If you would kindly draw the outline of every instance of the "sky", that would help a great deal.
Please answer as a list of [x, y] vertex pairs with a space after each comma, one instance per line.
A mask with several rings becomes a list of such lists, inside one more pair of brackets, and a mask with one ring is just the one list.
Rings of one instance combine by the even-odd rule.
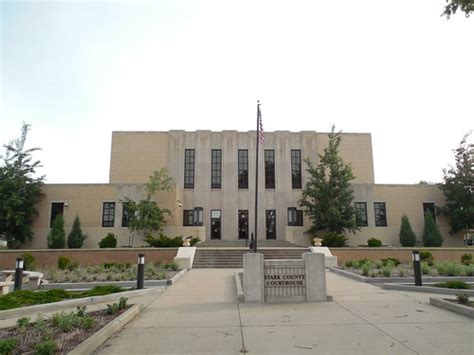
[[328, 132], [333, 124], [344, 132], [368, 132], [372, 134], [375, 182], [385, 184], [412, 184], [420, 181], [441, 182], [442, 169], [453, 163], [454, 151], [465, 134], [474, 129], [474, 47], [473, 42], [474, 20], [458, 13], [449, 20], [441, 16], [445, 0], [287, 1], [4, 1], [0, 2], [0, 145], [20, 136], [22, 121], [31, 124], [26, 146], [43, 148], [33, 156], [43, 162], [38, 174], [46, 174], [47, 183], [108, 183], [112, 131], [223, 130], [255, 130], [256, 100], [261, 100], [264, 131], [284, 130]]

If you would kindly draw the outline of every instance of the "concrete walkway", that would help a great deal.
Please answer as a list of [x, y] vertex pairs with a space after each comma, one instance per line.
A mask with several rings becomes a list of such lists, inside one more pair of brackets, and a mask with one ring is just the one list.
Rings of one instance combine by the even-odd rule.
[[193, 269], [148, 306], [138, 317], [105, 343], [96, 353], [101, 354], [310, 354], [474, 354], [474, 323], [471, 319], [430, 305], [428, 300], [429, 294], [384, 290], [372, 285], [360, 283], [327, 271], [328, 294], [334, 297], [334, 302], [290, 304], [237, 304], [233, 275], [234, 269]]

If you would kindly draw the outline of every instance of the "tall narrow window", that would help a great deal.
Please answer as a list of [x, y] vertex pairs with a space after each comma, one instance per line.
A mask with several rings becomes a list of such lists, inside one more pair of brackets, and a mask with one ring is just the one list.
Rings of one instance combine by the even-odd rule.
[[266, 210], [266, 239], [276, 239], [276, 211], [274, 210]]
[[102, 227], [114, 227], [115, 213], [115, 202], [104, 202], [103, 204], [102, 223]]
[[211, 152], [211, 188], [221, 188], [222, 165], [222, 151], [219, 149], [212, 149]]
[[265, 160], [265, 188], [270, 189], [276, 188], [275, 187], [275, 161], [274, 150], [264, 150], [265, 156], [264, 155]]
[[299, 150], [291, 150], [291, 166], [292, 184], [292, 188], [295, 189], [301, 189], [302, 187], [301, 161], [301, 151]]
[[63, 215], [64, 209], [64, 203], [62, 202], [58, 202], [60, 203], [52, 203], [51, 206], [50, 225], [51, 228], [53, 223], [53, 222], [55, 218], [59, 215]]
[[127, 203], [123, 203], [122, 212], [122, 222], [121, 226], [123, 227], [127, 227], [129, 226], [130, 218], [130, 214], [127, 208]]
[[384, 202], [374, 202], [374, 208], [375, 222], [375, 226], [382, 227], [386, 227], [387, 225], [386, 206]]
[[367, 206], [366, 202], [356, 202], [356, 209], [357, 217], [359, 221], [361, 226], [365, 226], [366, 227], [368, 226], [367, 211]]
[[186, 149], [185, 152], [185, 158], [184, 179], [184, 188], [194, 188], [194, 180], [195, 158], [195, 150], [193, 149]]
[[248, 239], [248, 210], [238, 210], [238, 239]]
[[194, 210], [183, 210], [183, 226], [192, 226], [194, 225], [193, 218], [194, 214]]
[[423, 203], [423, 213], [431, 213], [432, 216], [435, 221], [436, 221], [435, 210], [435, 204], [433, 203]]
[[194, 226], [203, 226], [203, 208], [201, 207], [195, 207], [193, 211], [193, 220]]
[[247, 189], [248, 187], [248, 150], [244, 149], [246, 150], [238, 150], [238, 188], [241, 189]]
[[290, 207], [289, 209], [288, 207], [288, 226], [303, 226], [303, 211], [301, 210], [299, 210], [294, 207]]

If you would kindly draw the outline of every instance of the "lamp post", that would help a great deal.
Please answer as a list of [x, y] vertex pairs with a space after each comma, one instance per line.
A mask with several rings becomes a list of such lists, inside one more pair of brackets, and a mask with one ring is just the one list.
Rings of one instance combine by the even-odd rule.
[[24, 262], [22, 258], [17, 258], [16, 261], [15, 276], [14, 287], [14, 291], [21, 290], [22, 286], [22, 285], [23, 272]]
[[420, 255], [418, 250], [414, 250], [412, 254], [412, 257], [414, 270], [415, 286], [422, 286], [421, 264], [420, 259]]
[[139, 254], [138, 257], [137, 277], [137, 289], [143, 289], [144, 287], [144, 273], [145, 255], [143, 254]]

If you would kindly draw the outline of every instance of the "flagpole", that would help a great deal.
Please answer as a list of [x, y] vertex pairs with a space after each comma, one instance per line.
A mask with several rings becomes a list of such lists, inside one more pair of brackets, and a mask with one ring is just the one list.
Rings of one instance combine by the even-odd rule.
[[261, 113], [260, 112], [260, 103], [258, 99], [257, 104], [257, 121], [256, 144], [256, 169], [255, 178], [256, 176], [255, 185], [255, 218], [254, 241], [254, 253], [257, 253], [257, 242], [258, 220], [258, 168], [259, 156], [260, 126], [259, 122]]

